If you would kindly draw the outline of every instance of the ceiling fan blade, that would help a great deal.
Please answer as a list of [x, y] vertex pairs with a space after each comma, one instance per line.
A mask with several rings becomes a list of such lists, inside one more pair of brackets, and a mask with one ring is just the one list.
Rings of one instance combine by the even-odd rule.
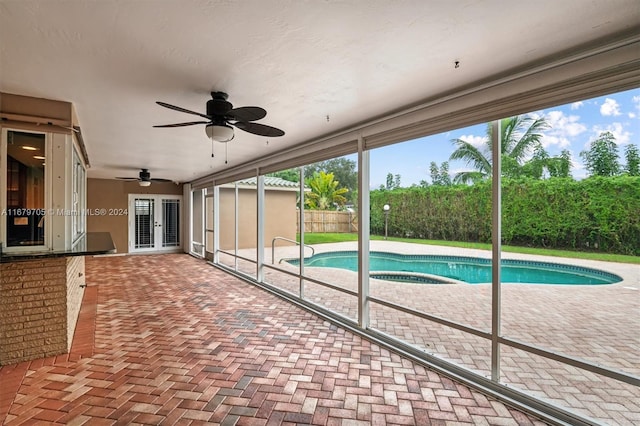
[[252, 106], [247, 106], [233, 109], [227, 112], [227, 117], [232, 120], [247, 122], [259, 120], [265, 117], [267, 113], [263, 108]]
[[212, 118], [204, 114], [186, 109], [181, 107], [175, 106], [164, 102], [158, 101], [156, 103], [161, 106], [174, 110], [186, 113], [197, 115], [206, 118], [210, 118], [208, 119]]
[[140, 178], [126, 177], [116, 177], [116, 179], [128, 181], [138, 181], [139, 179]]
[[285, 132], [277, 128], [257, 123], [249, 122], [244, 122], [240, 121], [232, 124], [240, 129], [253, 134], [270, 137], [277, 137], [284, 136]]
[[173, 181], [169, 179], [159, 178], [151, 178], [150, 180], [154, 182], [171, 182]]
[[189, 126], [193, 125], [202, 124], [207, 124], [211, 122], [207, 121], [196, 121], [194, 122], [188, 122], [171, 124], [163, 125], [155, 125], [152, 127], [157, 128], [161, 128], [180, 127]]

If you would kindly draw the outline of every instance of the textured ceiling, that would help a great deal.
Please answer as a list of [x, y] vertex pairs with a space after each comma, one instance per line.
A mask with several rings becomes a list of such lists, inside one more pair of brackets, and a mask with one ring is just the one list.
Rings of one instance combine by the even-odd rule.
[[[140, 167], [150, 168], [152, 175], [184, 182], [340, 130], [385, 114], [595, 40], [602, 40], [638, 25], [640, 4], [637, 0], [548, 0], [526, 1], [484, 0], [370, 0], [316, 1], [288, 0], [252, 0], [64, 1], [0, 0], [0, 91], [72, 102], [75, 106], [92, 166], [88, 176], [106, 178], [135, 173]], [[236, 130], [236, 138], [228, 144], [229, 164], [224, 165], [224, 146], [218, 144], [214, 160], [202, 125], [158, 130], [153, 125], [199, 120], [194, 116], [156, 106], [158, 100], [203, 113], [211, 91], [226, 91], [234, 106], [258, 105], [269, 111], [267, 117], [259, 122], [286, 130], [285, 137], [268, 139]]]

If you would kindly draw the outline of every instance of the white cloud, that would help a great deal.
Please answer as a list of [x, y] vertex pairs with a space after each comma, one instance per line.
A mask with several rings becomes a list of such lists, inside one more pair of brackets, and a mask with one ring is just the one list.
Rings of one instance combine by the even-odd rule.
[[485, 136], [467, 135], [463, 135], [458, 138], [468, 143], [477, 148], [478, 147], [484, 146], [488, 142], [488, 138]]
[[606, 98], [604, 102], [600, 107], [600, 113], [604, 116], [616, 116], [621, 115], [620, 106], [616, 100], [611, 98]]
[[543, 136], [541, 140], [543, 147], [547, 148], [551, 146], [557, 146], [561, 148], [565, 148], [571, 145], [572, 139], [586, 131], [587, 127], [580, 121], [580, 116], [576, 115], [566, 115], [563, 111], [557, 110], [553, 110], [543, 115], [550, 128], [543, 132]]
[[629, 112], [628, 114], [629, 118], [635, 118], [640, 116], [640, 95], [637, 95], [632, 97], [631, 101], [632, 101], [635, 112]]
[[620, 146], [621, 145], [629, 144], [631, 136], [631, 132], [624, 129], [624, 125], [619, 122], [615, 122], [604, 127], [597, 125], [593, 126], [594, 139], [598, 137], [601, 133], [606, 131], [610, 132], [614, 135], [616, 143]]
[[568, 138], [564, 137], [555, 136], [544, 134], [541, 140], [541, 143], [544, 148], [551, 146], [557, 146], [561, 148], [565, 148], [571, 145], [571, 143]]
[[589, 176], [588, 172], [581, 163], [573, 162], [572, 161], [571, 175], [572, 175], [574, 179], [579, 180], [583, 179]]
[[554, 110], [547, 113], [545, 118], [551, 127], [551, 133], [563, 135], [570, 137], [574, 137], [582, 133], [587, 130], [586, 126], [580, 122], [580, 116], [576, 115], [565, 115], [562, 111]]
[[575, 102], [570, 105], [570, 109], [572, 110], [576, 110], [583, 106], [584, 104], [584, 102], [580, 101], [576, 102]]

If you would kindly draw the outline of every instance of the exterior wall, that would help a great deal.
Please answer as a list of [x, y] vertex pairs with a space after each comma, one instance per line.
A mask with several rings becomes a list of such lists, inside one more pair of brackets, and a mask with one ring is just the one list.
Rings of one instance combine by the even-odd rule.
[[85, 258], [82, 256], [66, 257], [67, 265], [66, 264], [67, 281], [66, 285], [67, 297], [67, 352], [70, 351], [77, 321], [81, 306], [84, 293], [85, 279], [84, 273], [85, 271]]
[[[277, 236], [295, 240], [297, 227], [296, 220], [297, 211], [296, 206], [297, 193], [293, 191], [288, 191], [266, 188], [265, 193], [265, 245], [270, 248], [272, 239]], [[244, 188], [240, 187], [238, 193], [239, 210], [238, 215], [238, 249], [256, 247], [257, 211], [257, 193], [255, 187]], [[234, 246], [235, 208], [234, 196], [235, 189], [223, 187], [220, 191], [220, 245], [223, 250], [233, 250]], [[277, 245], [292, 244], [281, 241]]]
[[[128, 209], [128, 194], [159, 194], [182, 195], [182, 185], [176, 185], [170, 182], [164, 183], [153, 182], [150, 187], [140, 187], [138, 183], [119, 180], [101, 179], [87, 179], [87, 210], [92, 211], [102, 208], [117, 211], [123, 211]], [[128, 215], [87, 216], [87, 232], [110, 232], [118, 253], [128, 253]]]
[[[220, 247], [223, 250], [234, 250], [235, 210], [234, 189], [221, 187], [219, 190], [219, 224], [218, 235]], [[255, 190], [249, 192], [255, 196]], [[239, 189], [239, 199], [241, 192]]]
[[[265, 190], [265, 235], [264, 239], [265, 245], [270, 248], [273, 238], [277, 236], [285, 238], [296, 241], [297, 225], [296, 220], [298, 213], [296, 206], [297, 192], [291, 191]], [[293, 245], [293, 243], [280, 240], [275, 244], [279, 246]]]
[[[238, 249], [253, 248], [257, 247], [257, 193], [254, 187], [251, 189], [239, 189], [238, 206]], [[252, 254], [247, 257], [255, 258], [255, 254]]]
[[[64, 353], [68, 351], [67, 308], [67, 290], [66, 286], [67, 270], [67, 258], [48, 258], [36, 260], [0, 264], [0, 366]], [[75, 295], [72, 300], [81, 299], [81, 295]]]

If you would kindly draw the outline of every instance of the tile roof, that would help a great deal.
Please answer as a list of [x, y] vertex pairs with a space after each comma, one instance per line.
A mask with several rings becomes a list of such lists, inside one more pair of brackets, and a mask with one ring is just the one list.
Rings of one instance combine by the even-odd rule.
[[[298, 188], [300, 183], [288, 181], [278, 177], [265, 176], [264, 181], [266, 187], [294, 188]], [[247, 185], [256, 186], [257, 182], [256, 177], [244, 179], [238, 181], [238, 184], [243, 185]]]

